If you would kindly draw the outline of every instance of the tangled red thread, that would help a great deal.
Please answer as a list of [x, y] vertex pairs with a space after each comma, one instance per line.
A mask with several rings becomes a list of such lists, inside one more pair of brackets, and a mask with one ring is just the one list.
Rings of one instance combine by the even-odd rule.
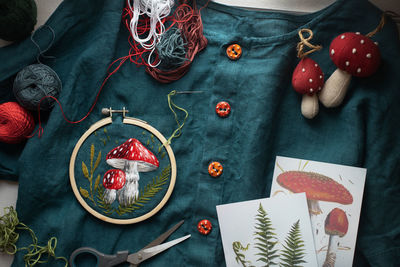
[[[128, 55], [115, 59], [109, 66], [107, 70], [107, 76], [103, 81], [92, 105], [86, 115], [80, 119], [75, 121], [69, 120], [66, 116], [58, 99], [52, 96], [46, 96], [41, 99], [38, 105], [38, 128], [30, 137], [34, 136], [37, 132], [40, 138], [43, 132], [40, 115], [40, 103], [47, 98], [52, 98], [59, 106], [63, 117], [65, 121], [71, 124], [76, 124], [81, 122], [89, 116], [97, 103], [100, 93], [110, 77], [117, 72], [122, 65], [128, 60], [138, 66], [146, 66], [146, 72], [160, 82], [165, 83], [169, 83], [178, 80], [187, 73], [196, 55], [207, 46], [207, 40], [203, 34], [203, 26], [201, 18], [200, 11], [207, 6], [208, 2], [198, 10], [194, 0], [193, 8], [187, 4], [187, 0], [183, 0], [172, 15], [161, 20], [163, 24], [170, 23], [166, 31], [176, 24], [187, 42], [186, 47], [187, 51], [186, 56], [187, 60], [180, 66], [175, 69], [164, 71], [160, 69], [152, 67], [144, 58], [149, 51], [142, 47], [139, 43], [135, 41], [131, 33], [128, 38], [130, 46]], [[139, 35], [147, 33], [150, 29], [150, 18], [146, 16], [139, 16], [137, 31]], [[123, 11], [122, 20], [124, 24], [130, 32], [130, 24], [133, 14], [129, 7], [128, 0], [127, 4]], [[159, 59], [156, 53], [154, 60], [151, 64], [156, 65]], [[150, 39], [150, 42], [155, 41]]]

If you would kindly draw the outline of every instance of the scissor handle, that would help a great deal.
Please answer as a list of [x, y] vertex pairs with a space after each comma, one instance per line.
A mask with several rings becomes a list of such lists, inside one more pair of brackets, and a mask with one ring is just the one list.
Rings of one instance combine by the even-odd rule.
[[71, 267], [75, 267], [75, 258], [79, 255], [85, 253], [90, 254], [95, 256], [97, 260], [97, 267], [109, 267], [117, 265], [121, 263], [126, 262], [129, 252], [127, 251], [123, 251], [117, 252], [117, 254], [112, 255], [108, 255], [100, 252], [93, 248], [89, 247], [82, 247], [77, 249], [71, 254], [69, 262]]

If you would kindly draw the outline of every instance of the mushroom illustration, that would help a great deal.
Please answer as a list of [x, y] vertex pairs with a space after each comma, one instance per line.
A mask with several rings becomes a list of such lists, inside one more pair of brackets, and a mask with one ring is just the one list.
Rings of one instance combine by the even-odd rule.
[[322, 213], [318, 201], [334, 202], [346, 205], [353, 203], [353, 198], [349, 191], [345, 187], [329, 177], [318, 173], [301, 171], [288, 171], [280, 174], [277, 178], [278, 184], [294, 193], [298, 193], [305, 192], [310, 213], [316, 215]]
[[302, 99], [301, 108], [301, 112], [303, 116], [309, 119], [313, 118], [318, 114], [319, 110], [318, 98], [317, 94], [322, 88], [324, 84], [324, 76], [322, 71], [318, 64], [315, 61], [308, 57], [304, 57], [298, 64], [295, 69], [292, 76], [292, 85], [295, 91], [303, 95]]
[[127, 206], [135, 202], [139, 195], [139, 172], [147, 172], [155, 170], [159, 167], [159, 162], [155, 155], [151, 152], [138, 140], [134, 138], [129, 138], [126, 142], [110, 151], [106, 157], [106, 162], [111, 166], [118, 169], [122, 169], [126, 175], [126, 184], [118, 193], [118, 198], [121, 205]]
[[106, 188], [103, 197], [104, 201], [108, 204], [112, 204], [115, 200], [116, 198], [116, 194], [117, 190], [120, 190], [124, 186], [126, 181], [126, 177], [125, 173], [121, 170], [117, 169], [111, 169], [106, 172], [103, 177], [103, 186]]
[[332, 60], [337, 67], [325, 84], [318, 97], [325, 107], [335, 107], [340, 105], [344, 98], [352, 76], [361, 77], [366, 77], [375, 73], [380, 65], [381, 58], [378, 46], [370, 38], [359, 33], [347, 32], [336, 37], [331, 43], [329, 53]]
[[325, 261], [322, 267], [332, 267], [335, 265], [336, 257], [336, 253], [338, 246], [338, 238], [345, 236], [348, 230], [348, 221], [346, 213], [342, 209], [338, 208], [334, 208], [328, 215], [325, 221], [325, 232], [329, 237], [329, 243]]

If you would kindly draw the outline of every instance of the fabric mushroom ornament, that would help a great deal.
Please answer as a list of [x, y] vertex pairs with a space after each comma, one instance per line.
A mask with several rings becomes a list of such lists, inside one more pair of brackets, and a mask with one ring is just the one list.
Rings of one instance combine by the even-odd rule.
[[381, 58], [378, 46], [369, 38], [359, 33], [347, 32], [336, 37], [332, 42], [330, 46], [330, 56], [337, 68], [332, 74], [326, 82], [319, 96], [320, 101], [327, 107], [335, 107], [341, 104], [347, 92], [352, 76], [359, 77], [368, 77], [376, 72], [381, 62]]
[[[313, 35], [312, 31], [308, 29], [301, 29], [298, 34], [301, 40], [297, 46], [298, 55], [296, 56], [301, 59], [294, 71], [292, 77], [292, 85], [295, 91], [303, 95], [302, 99], [301, 108], [301, 112], [304, 117], [311, 119], [317, 115], [319, 111], [318, 97], [317, 94], [322, 88], [324, 84], [324, 76], [322, 71], [318, 64], [313, 60], [306, 56], [313, 52], [321, 49], [323, 47], [313, 45], [308, 42], [312, 37]], [[311, 49], [307, 52], [303, 52], [304, 46], [306, 46]], [[307, 32], [309, 36], [305, 39], [302, 32]]]
[[121, 205], [126, 206], [133, 204], [139, 195], [139, 172], [147, 172], [155, 170], [159, 167], [159, 162], [152, 152], [151, 152], [138, 140], [134, 138], [130, 138], [123, 144], [113, 149], [106, 155], [106, 163], [115, 168], [123, 170], [126, 175], [126, 184], [118, 193], [118, 200]]
[[336, 257], [336, 253], [338, 246], [338, 238], [345, 236], [348, 230], [348, 219], [346, 214], [343, 210], [338, 208], [334, 208], [328, 215], [325, 221], [325, 232], [329, 237], [329, 242], [328, 249], [325, 261], [322, 267], [331, 267], [335, 266]]
[[124, 186], [126, 181], [126, 177], [125, 173], [121, 170], [117, 169], [111, 169], [113, 170], [109, 170], [104, 174], [103, 179], [103, 186], [105, 187], [105, 191], [103, 196], [103, 200], [104, 200], [106, 204], [111, 204], [115, 201], [116, 197], [116, 193], [118, 189], [119, 191]]

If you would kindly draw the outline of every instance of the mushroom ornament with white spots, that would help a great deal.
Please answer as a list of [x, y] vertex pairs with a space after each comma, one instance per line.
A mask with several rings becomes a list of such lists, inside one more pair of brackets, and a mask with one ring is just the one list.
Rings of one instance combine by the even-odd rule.
[[347, 32], [336, 37], [330, 45], [329, 54], [337, 68], [328, 79], [318, 97], [325, 107], [335, 107], [341, 104], [345, 96], [351, 80], [351, 76], [360, 77], [367, 77], [375, 73], [379, 67], [381, 60], [380, 52], [377, 43], [374, 43], [370, 38], [359, 33]]
[[309, 119], [315, 117], [318, 113], [319, 109], [318, 98], [317, 94], [322, 88], [324, 84], [324, 76], [322, 71], [319, 65], [315, 61], [308, 57], [304, 57], [298, 64], [293, 73], [292, 78], [292, 85], [295, 91], [303, 95], [302, 99], [301, 108], [301, 112], [303, 116]]
[[118, 193], [118, 197], [119, 203], [123, 206], [127, 206], [133, 204], [139, 195], [139, 172], [147, 172], [155, 170], [159, 167], [159, 162], [155, 155], [150, 151], [138, 140], [134, 138], [131, 138], [121, 145], [111, 150], [106, 157], [106, 162], [112, 167], [123, 170], [126, 175], [126, 184]]
[[338, 208], [334, 208], [328, 215], [325, 221], [325, 232], [329, 237], [329, 241], [328, 248], [325, 261], [322, 267], [331, 267], [335, 266], [336, 256], [337, 251], [338, 247], [338, 238], [343, 236], [347, 234], [349, 222], [346, 214], [343, 210]]
[[111, 204], [115, 201], [116, 197], [116, 193], [118, 189], [119, 191], [124, 186], [126, 181], [126, 177], [125, 173], [121, 170], [117, 169], [111, 169], [113, 170], [109, 170], [104, 174], [103, 179], [103, 185], [105, 188], [103, 199], [104, 200], [106, 204]]

